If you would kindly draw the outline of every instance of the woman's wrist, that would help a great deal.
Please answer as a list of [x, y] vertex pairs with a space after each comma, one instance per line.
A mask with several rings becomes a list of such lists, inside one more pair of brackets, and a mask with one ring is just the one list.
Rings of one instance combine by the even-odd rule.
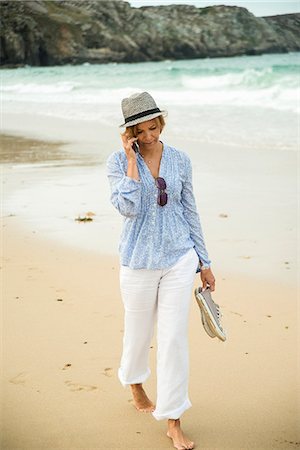
[[127, 176], [136, 180], [139, 181], [140, 177], [139, 176], [138, 168], [136, 162], [137, 161], [133, 158], [129, 158], [128, 161], [128, 163]]
[[134, 157], [127, 157], [128, 162], [128, 166], [129, 164], [132, 165], [136, 165], [136, 158]]

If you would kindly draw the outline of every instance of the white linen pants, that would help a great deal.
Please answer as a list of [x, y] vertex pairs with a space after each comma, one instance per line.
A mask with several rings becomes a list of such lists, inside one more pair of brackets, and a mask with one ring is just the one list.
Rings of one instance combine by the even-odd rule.
[[187, 253], [180, 258], [175, 265], [166, 269], [151, 270], [145, 269], [131, 269], [125, 265], [120, 267], [120, 288], [125, 311], [124, 324], [123, 350], [120, 367], [118, 373], [119, 379], [124, 387], [131, 384], [144, 383], [150, 374], [149, 362], [149, 352], [155, 324], [157, 319], [157, 394], [156, 409], [152, 414], [157, 420], [168, 419], [178, 419], [191, 405], [188, 394], [189, 359], [188, 338], [188, 324], [192, 290], [198, 262], [198, 257], [194, 249], [190, 249]]

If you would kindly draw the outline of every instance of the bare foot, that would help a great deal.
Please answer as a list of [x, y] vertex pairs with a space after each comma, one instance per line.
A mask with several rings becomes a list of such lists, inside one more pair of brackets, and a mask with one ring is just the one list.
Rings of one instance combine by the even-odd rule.
[[180, 421], [179, 419], [175, 420], [169, 419], [168, 422], [168, 429], [167, 436], [173, 440], [173, 444], [176, 449], [180, 450], [193, 449], [194, 447], [194, 442], [190, 441], [183, 433], [180, 426]]
[[155, 406], [147, 396], [142, 386], [142, 384], [134, 384], [130, 386], [132, 391], [133, 397], [133, 401], [135, 406], [138, 411], [145, 412], [153, 412], [155, 408]]

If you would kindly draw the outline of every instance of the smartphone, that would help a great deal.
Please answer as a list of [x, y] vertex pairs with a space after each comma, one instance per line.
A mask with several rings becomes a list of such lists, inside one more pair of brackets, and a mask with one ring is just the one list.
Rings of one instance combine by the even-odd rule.
[[138, 142], [133, 142], [132, 146], [134, 151], [136, 152], [134, 153], [139, 153], [139, 147], [137, 143]]

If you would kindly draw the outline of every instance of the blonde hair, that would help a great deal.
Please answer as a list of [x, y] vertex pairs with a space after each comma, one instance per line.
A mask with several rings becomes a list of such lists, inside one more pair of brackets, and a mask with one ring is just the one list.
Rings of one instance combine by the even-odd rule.
[[[129, 139], [133, 137], [137, 137], [137, 129], [138, 125], [139, 124], [128, 127], [127, 126], [125, 130], [122, 134], [123, 136], [126, 135]], [[155, 121], [156, 125], [160, 127], [160, 132], [162, 132], [162, 131], [165, 126], [165, 121], [163, 116], [161, 115], [153, 119]]]

